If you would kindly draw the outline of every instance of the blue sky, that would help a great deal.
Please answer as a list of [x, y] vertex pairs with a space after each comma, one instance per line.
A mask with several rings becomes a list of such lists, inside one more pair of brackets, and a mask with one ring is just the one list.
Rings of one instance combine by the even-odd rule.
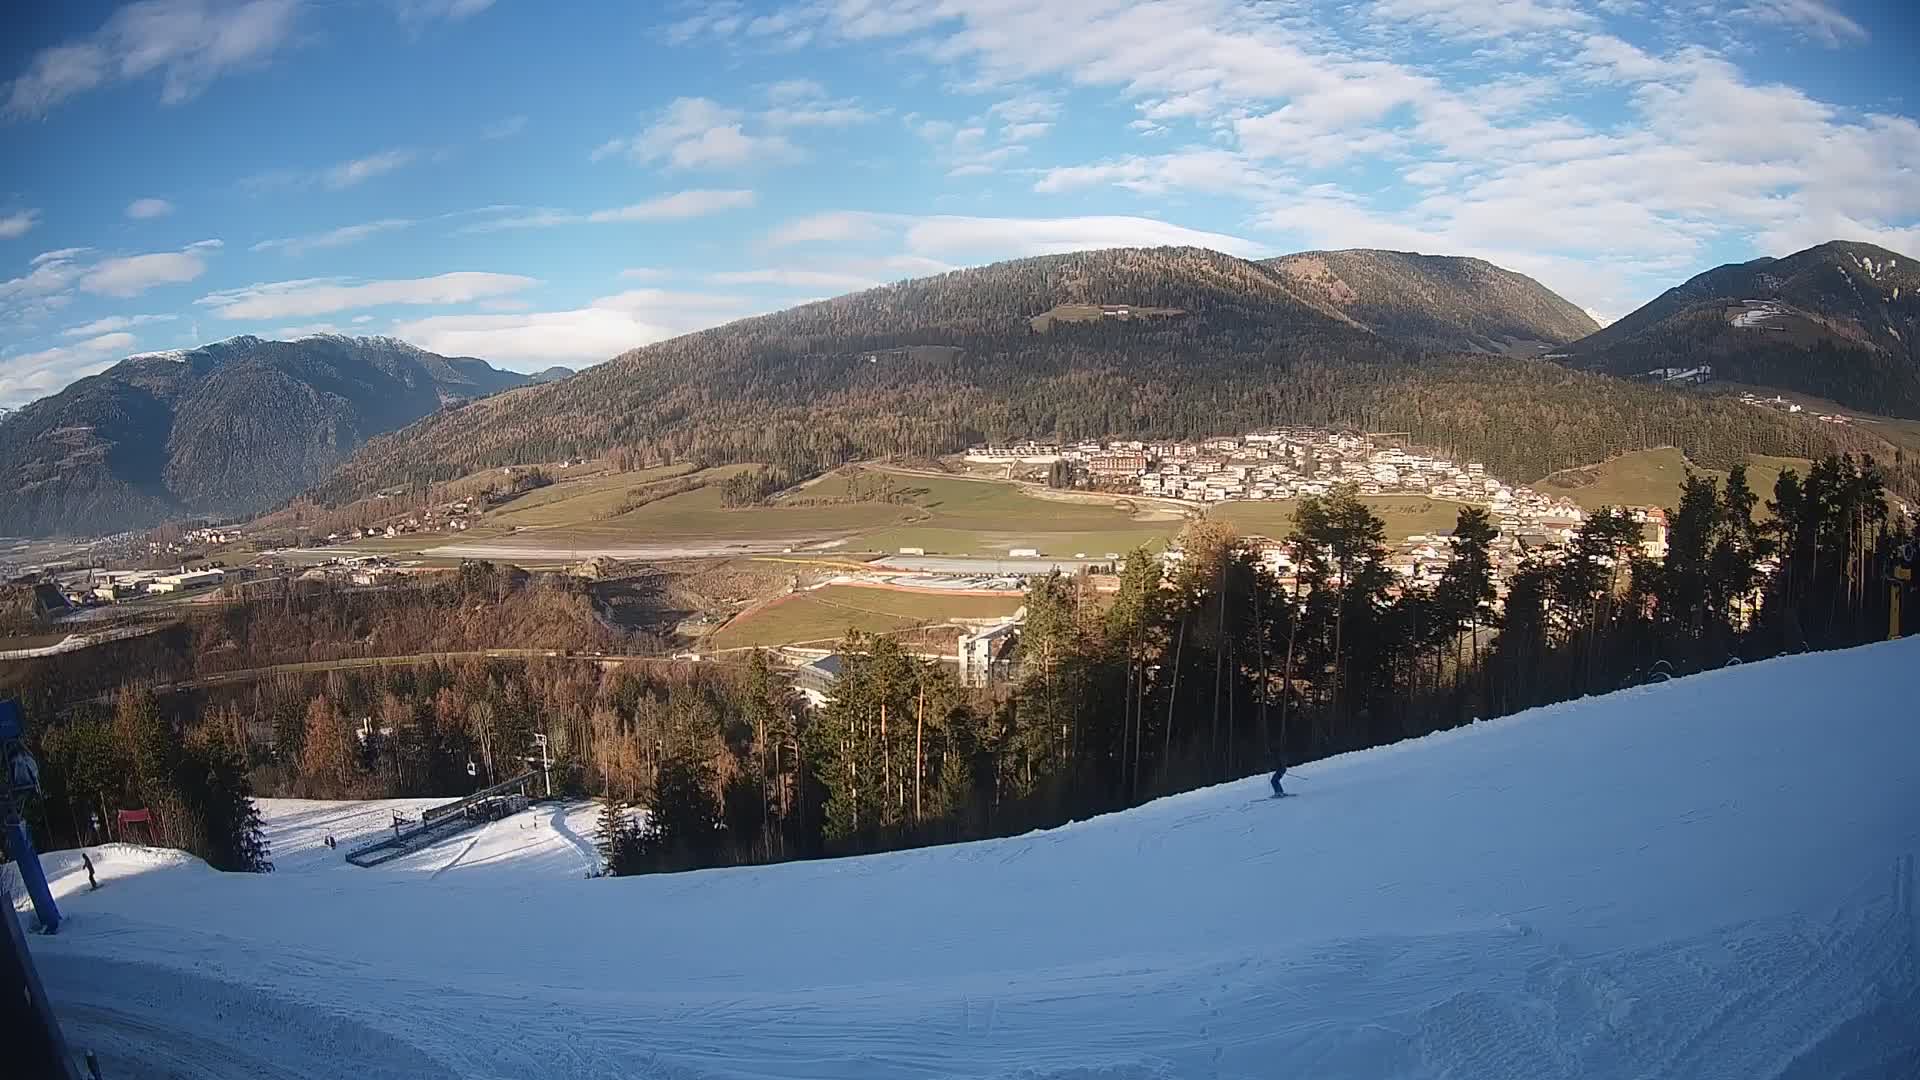
[[0, 405], [18, 405], [134, 353], [183, 347], [240, 334], [390, 333], [443, 353], [476, 355], [519, 370], [593, 363], [648, 341], [797, 302], [992, 259], [1119, 244], [1197, 243], [1248, 256], [1360, 245], [1479, 256], [1533, 275], [1603, 317], [1616, 317], [1701, 268], [1839, 238], [1867, 239], [1920, 256], [1920, 22], [1908, 5], [1822, 0], [1345, 0], [1333, 3], [1227, 0], [804, 0], [798, 3], [535, 3], [520, 0], [152, 0], [123, 6], [75, 1], [10, 10], [0, 72]]

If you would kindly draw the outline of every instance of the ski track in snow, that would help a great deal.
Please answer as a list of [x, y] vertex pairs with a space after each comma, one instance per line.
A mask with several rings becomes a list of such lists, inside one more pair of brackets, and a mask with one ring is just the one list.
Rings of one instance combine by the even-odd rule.
[[1910, 713], [1920, 640], [1780, 659], [1553, 707], [1289, 771], [1290, 800], [1269, 800], [1260, 776], [1025, 837], [853, 859], [615, 880], [583, 880], [593, 806], [538, 807], [367, 871], [309, 851], [327, 831], [383, 829], [390, 806], [265, 801], [281, 873], [223, 876], [179, 855], [113, 845], [93, 850], [104, 888], [90, 894], [70, 852], [46, 859], [70, 924], [32, 946], [76, 1048], [99, 1047], [109, 1076], [755, 1078], [973, 1077], [1042, 1080], [1299, 1077], [1519, 1078], [1650, 1077], [1894, 1080], [1920, 1076], [1920, 878], [1920, 729]]

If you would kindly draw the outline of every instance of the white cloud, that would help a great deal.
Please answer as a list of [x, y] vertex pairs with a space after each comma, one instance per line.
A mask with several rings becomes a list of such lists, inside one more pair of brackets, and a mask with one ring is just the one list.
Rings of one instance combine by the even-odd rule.
[[755, 205], [756, 197], [752, 190], [688, 190], [625, 206], [588, 212], [544, 210], [508, 215], [463, 226], [456, 232], [468, 234], [486, 233], [519, 228], [539, 228], [588, 223], [600, 224], [683, 220]]
[[374, 316], [368, 315], [359, 315], [352, 318], [350, 322], [355, 325], [360, 325], [374, 321]]
[[1134, 156], [1107, 162], [1050, 169], [1035, 183], [1034, 190], [1044, 193], [1061, 193], [1110, 184], [1143, 194], [1158, 195], [1174, 191], [1254, 197], [1277, 190], [1284, 183], [1280, 177], [1245, 156], [1231, 151], [1197, 147], [1163, 155]]
[[16, 238], [25, 234], [37, 223], [40, 213], [38, 209], [26, 209], [0, 217], [0, 239]]
[[0, 302], [6, 305], [5, 312], [9, 317], [16, 318], [41, 314], [64, 303], [64, 296], [85, 269], [78, 257], [90, 249], [68, 248], [43, 253], [33, 259], [26, 274], [0, 282]]
[[173, 212], [175, 206], [166, 200], [157, 198], [141, 198], [133, 201], [126, 208], [125, 212], [127, 217], [138, 220], [152, 219], [164, 216]]
[[830, 211], [803, 216], [784, 223], [773, 230], [766, 241], [769, 246], [778, 247], [808, 243], [853, 241], [870, 239], [884, 234], [884, 215], [858, 211]]
[[783, 135], [754, 135], [744, 131], [744, 113], [705, 98], [680, 98], [671, 103], [652, 124], [634, 136], [609, 140], [594, 151], [591, 158], [597, 161], [610, 156], [623, 155], [643, 164], [661, 162], [675, 168], [692, 169], [729, 168], [760, 164], [777, 164], [799, 160], [805, 155]]
[[797, 218], [775, 229], [767, 241], [770, 248], [806, 244], [857, 244], [892, 243], [898, 250], [891, 255], [906, 272], [937, 272], [953, 264], [1123, 246], [1200, 246], [1247, 257], [1269, 253], [1265, 244], [1237, 236], [1197, 230], [1153, 219], [1127, 216], [1090, 216], [1055, 218], [982, 217], [951, 215], [921, 216], [839, 211]]
[[121, 332], [103, 334], [77, 343], [0, 359], [0, 405], [16, 406], [58, 390], [75, 380], [105, 369], [127, 354], [136, 342], [134, 335]]
[[1249, 258], [1271, 253], [1265, 245], [1241, 237], [1191, 229], [1153, 219], [1123, 216], [1098, 216], [1043, 219], [937, 216], [914, 219], [906, 230], [905, 243], [910, 252], [965, 261], [1026, 256], [1124, 246], [1199, 246]]
[[196, 303], [212, 307], [216, 315], [226, 319], [273, 319], [321, 315], [351, 309], [387, 305], [457, 304], [517, 292], [539, 284], [535, 279], [516, 275], [476, 272], [453, 272], [425, 278], [350, 282], [337, 279], [303, 279], [261, 284], [207, 294]]
[[568, 310], [489, 315], [438, 315], [396, 324], [392, 333], [421, 347], [441, 354], [477, 356], [493, 362], [530, 369], [559, 363], [573, 366], [597, 363], [633, 348], [755, 313], [757, 307], [745, 298], [654, 289], [637, 289], [598, 299], [586, 307]]
[[880, 280], [861, 274], [842, 271], [801, 268], [764, 268], [754, 270], [719, 272], [707, 274], [707, 280], [719, 284], [769, 285], [784, 288], [822, 289], [845, 292], [869, 288], [882, 284]]
[[260, 241], [251, 246], [249, 250], [255, 252], [278, 250], [296, 256], [312, 250], [346, 246], [377, 234], [407, 228], [415, 223], [409, 219], [392, 218], [345, 226], [313, 234]]
[[124, 298], [134, 296], [158, 286], [185, 283], [198, 279], [206, 270], [205, 254], [221, 248], [221, 242], [216, 239], [197, 242], [178, 251], [150, 253], [109, 258], [97, 262], [79, 275], [77, 285], [84, 292]]
[[344, 332], [335, 324], [323, 322], [280, 327], [273, 331], [273, 337], [280, 340], [291, 340], [329, 334], [343, 334]]
[[1472, 39], [1486, 38], [1499, 39], [1534, 32], [1562, 30], [1591, 24], [1592, 17], [1565, 0], [1376, 0], [1371, 9], [1372, 18], [1379, 26], [1412, 25], [1444, 37]]
[[355, 185], [406, 166], [419, 158], [417, 152], [410, 149], [396, 148], [337, 164], [324, 171], [322, 181], [328, 188], [341, 189]]
[[792, 102], [827, 97], [826, 88], [818, 81], [803, 78], [776, 82], [767, 87], [767, 97], [774, 102]]
[[766, 110], [761, 116], [765, 123], [772, 127], [785, 128], [808, 127], [831, 128], [844, 128], [872, 120], [876, 115], [849, 102], [818, 102], [800, 105], [778, 106]]
[[128, 316], [111, 316], [100, 318], [88, 323], [62, 330], [60, 335], [68, 337], [91, 337], [156, 322], [172, 321], [178, 317], [172, 314], [141, 314]]
[[41, 116], [66, 98], [104, 85], [159, 74], [162, 81], [161, 102], [172, 105], [192, 99], [220, 76], [264, 63], [290, 39], [300, 6], [297, 0], [246, 0], [240, 3], [215, 4], [206, 0], [143, 0], [118, 9], [93, 35], [41, 50], [6, 88], [5, 115], [17, 119]]
[[1869, 34], [1859, 23], [1823, 0], [1755, 0], [1737, 13], [1797, 29], [1831, 47], [1852, 43], [1862, 43], [1868, 40]]

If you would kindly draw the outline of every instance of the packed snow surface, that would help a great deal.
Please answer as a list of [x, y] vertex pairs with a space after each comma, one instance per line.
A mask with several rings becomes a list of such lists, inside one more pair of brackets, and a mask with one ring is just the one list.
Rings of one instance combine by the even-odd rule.
[[89, 893], [70, 853], [48, 859], [69, 924], [32, 947], [76, 1045], [101, 1048], [114, 1076], [820, 1078], [1526, 1077], [1910, 1078], [1920, 1074], [1920, 917], [1914, 904], [1920, 835], [1920, 638], [1843, 652], [1782, 658], [1539, 710], [1392, 747], [1301, 766], [1288, 776], [1295, 798], [1269, 800], [1260, 776], [1019, 838], [862, 858], [654, 877], [589, 880], [564, 846], [589, 825], [591, 808], [537, 808], [388, 867], [356, 870], [311, 850], [329, 830], [382, 826], [383, 807], [269, 803], [282, 871], [269, 876], [219, 874], [175, 854], [95, 848], [103, 888]]

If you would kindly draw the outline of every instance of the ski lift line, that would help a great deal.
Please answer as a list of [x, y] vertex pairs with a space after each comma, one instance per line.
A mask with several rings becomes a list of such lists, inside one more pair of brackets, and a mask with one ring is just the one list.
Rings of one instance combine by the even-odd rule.
[[418, 823], [396, 820], [393, 835], [356, 847], [345, 854], [346, 861], [356, 866], [369, 867], [407, 854], [443, 833], [471, 827], [476, 823], [464, 811], [470, 807], [515, 789], [530, 786], [537, 774], [530, 770], [516, 777], [477, 791], [461, 799], [424, 810]]

